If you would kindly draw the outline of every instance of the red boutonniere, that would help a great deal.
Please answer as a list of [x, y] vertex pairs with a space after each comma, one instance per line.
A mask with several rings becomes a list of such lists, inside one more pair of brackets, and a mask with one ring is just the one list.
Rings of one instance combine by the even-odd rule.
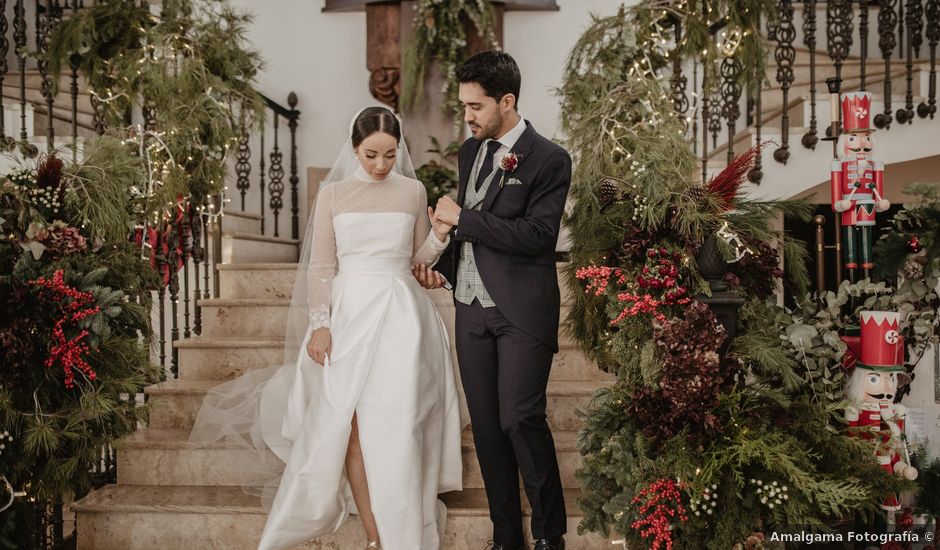
[[503, 173], [500, 180], [499, 186], [502, 187], [506, 178], [506, 174], [510, 174], [514, 172], [519, 162], [519, 158], [514, 152], [509, 152], [503, 156], [500, 160], [499, 166]]

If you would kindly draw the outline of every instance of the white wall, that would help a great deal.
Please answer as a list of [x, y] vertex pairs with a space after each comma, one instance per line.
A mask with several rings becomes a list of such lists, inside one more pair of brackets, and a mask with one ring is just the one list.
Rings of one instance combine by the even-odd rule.
[[[366, 20], [364, 12], [346, 13], [322, 13], [323, 1], [297, 0], [282, 0], [278, 2], [258, 2], [254, 0], [231, 0], [232, 4], [253, 13], [256, 18], [249, 32], [249, 40], [263, 54], [266, 64], [258, 80], [260, 91], [285, 105], [289, 91], [297, 92], [302, 117], [298, 133], [301, 203], [306, 204], [306, 168], [310, 166], [330, 166], [346, 136], [350, 117], [361, 107], [377, 104], [368, 91], [368, 72], [366, 68]], [[551, 137], [556, 135], [559, 124], [558, 100], [551, 88], [559, 85], [565, 62], [572, 46], [590, 22], [590, 13], [612, 15], [622, 3], [618, 0], [558, 0], [558, 12], [510, 12], [505, 15], [504, 47], [519, 63], [523, 77], [520, 112], [544, 135]], [[248, 210], [258, 212], [258, 201], [254, 189], [248, 197]], [[257, 167], [253, 165], [251, 178], [254, 186], [257, 176]], [[282, 215], [282, 235], [287, 226]], [[303, 225], [306, 213], [301, 211]]]

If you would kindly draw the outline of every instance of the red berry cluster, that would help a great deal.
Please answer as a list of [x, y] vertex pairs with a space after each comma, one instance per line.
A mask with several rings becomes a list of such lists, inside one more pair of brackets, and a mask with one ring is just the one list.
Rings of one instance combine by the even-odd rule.
[[654, 538], [649, 550], [657, 550], [663, 546], [666, 550], [671, 550], [673, 544], [672, 535], [673, 522], [677, 520], [684, 522], [688, 520], [687, 514], [682, 502], [681, 487], [679, 483], [669, 478], [663, 478], [654, 482], [642, 490], [632, 499], [632, 503], [639, 506], [637, 511], [640, 518], [631, 523], [631, 528], [640, 531], [640, 535], [645, 538]]
[[94, 301], [94, 296], [88, 292], [83, 292], [65, 284], [62, 270], [56, 270], [51, 281], [41, 277], [29, 283], [49, 292], [53, 301], [59, 304], [63, 314], [54, 325], [52, 335], [54, 343], [45, 364], [48, 369], [60, 363], [65, 376], [64, 385], [70, 389], [74, 387], [74, 368], [86, 374], [91, 381], [97, 376], [85, 358], [91, 349], [83, 341], [89, 334], [87, 330], [82, 330], [71, 340], [65, 334], [66, 328], [73, 328], [82, 320], [101, 311], [97, 305], [89, 307]]
[[681, 255], [677, 252], [670, 252], [664, 248], [651, 249], [646, 252], [647, 260], [641, 274], [637, 276], [637, 284], [641, 289], [657, 291], [662, 291], [663, 303], [670, 304], [676, 303], [687, 295], [687, 289], [679, 285], [679, 270], [678, 265], [681, 261]]
[[622, 269], [603, 266], [591, 266], [577, 269], [576, 276], [579, 280], [587, 280], [588, 284], [586, 285], [585, 292], [589, 294], [592, 290], [595, 296], [599, 296], [605, 292], [608, 286], [611, 276], [616, 276], [618, 284], [623, 284], [627, 281]]

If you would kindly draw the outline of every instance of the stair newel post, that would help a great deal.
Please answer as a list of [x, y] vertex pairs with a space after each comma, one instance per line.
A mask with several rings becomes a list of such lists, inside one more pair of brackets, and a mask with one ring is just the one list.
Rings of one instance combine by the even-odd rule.
[[821, 215], [816, 215], [813, 220], [815, 227], [815, 245], [816, 267], [816, 290], [817, 298], [821, 300], [826, 290], [825, 273], [825, 247], [824, 226], [826, 222], [825, 216]]
[[213, 242], [212, 259], [213, 269], [212, 273], [213, 277], [213, 284], [212, 297], [217, 299], [220, 295], [220, 275], [218, 266], [222, 261], [222, 228], [223, 204], [224, 200], [222, 194], [217, 194], [212, 197], [210, 205], [210, 212], [217, 215], [211, 216], [213, 227]]
[[816, 49], [817, 45], [816, 34], [817, 27], [816, 8], [817, 0], [805, 0], [803, 6], [803, 20], [802, 29], [804, 37], [803, 42], [809, 51], [810, 63], [809, 67], [810, 75], [810, 122], [808, 131], [802, 137], [801, 142], [805, 148], [814, 150], [818, 141], [817, 130], [816, 97], [817, 93], [816, 82]]
[[889, 129], [893, 116], [891, 105], [892, 86], [891, 67], [891, 58], [896, 45], [895, 26], [898, 22], [894, 4], [899, 0], [879, 0], [878, 26], [879, 38], [879, 46], [884, 62], [884, 86], [883, 91], [884, 111], [876, 115], [873, 122], [878, 129]]
[[895, 118], [899, 124], [910, 124], [914, 116], [913, 93], [913, 35], [914, 19], [916, 12], [915, 8], [916, 0], [907, 0], [906, 14], [904, 19], [899, 26], [906, 26], [908, 30], [904, 47], [906, 58], [906, 83], [905, 104], [904, 108], [899, 108], [895, 114]]
[[210, 264], [210, 258], [214, 253], [210, 247], [210, 234], [212, 234], [212, 229], [211, 222], [207, 214], [211, 211], [209, 207], [209, 202], [207, 199], [203, 204], [200, 214], [203, 239], [202, 255], [203, 263], [203, 275], [204, 281], [202, 299], [210, 299], [210, 275], [211, 271]]
[[860, 89], [863, 91], [867, 90], [866, 81], [868, 46], [869, 22], [869, 0], [859, 0], [859, 33], [860, 55]]
[[933, 119], [937, 109], [936, 104], [937, 82], [936, 61], [937, 45], [940, 40], [940, 0], [927, 0], [925, 11], [926, 17], [926, 36], [928, 40], [930, 63], [930, 70], [928, 80], [928, 97], [927, 102], [921, 102], [918, 106], [917, 110], [919, 117], [924, 118], [929, 117]]
[[[838, 146], [838, 140], [841, 130], [841, 108], [840, 104], [841, 82], [841, 78], [831, 77], [826, 79], [826, 82], [830, 97], [830, 126], [827, 130], [827, 137], [823, 138], [824, 141], [831, 141], [833, 159], [839, 159]], [[834, 230], [834, 242], [836, 273], [836, 279], [840, 285], [843, 278], [842, 245], [842, 236], [840, 220], [839, 216], [833, 216]]]
[[723, 59], [720, 67], [722, 80], [721, 87], [722, 101], [721, 114], [726, 120], [728, 135], [727, 158], [728, 163], [732, 162], [734, 155], [734, 149], [733, 145], [737, 120], [740, 116], [740, 102], [741, 94], [740, 77], [742, 70], [741, 62], [735, 56], [728, 56]]
[[20, 140], [25, 141], [28, 137], [26, 119], [27, 121], [26, 78], [26, 46], [27, 40], [25, 11], [24, 0], [16, 0], [14, 7], [14, 35], [15, 53], [18, 63], [19, 71], [20, 105], [21, 109], [20, 116], [21, 121], [20, 128]]
[[203, 260], [205, 250], [202, 245], [202, 241], [203, 225], [201, 211], [201, 206], [190, 201], [188, 217], [190, 226], [192, 249], [191, 258], [193, 266], [193, 275], [194, 287], [192, 300], [193, 306], [193, 333], [197, 335], [201, 335], [202, 321], [201, 308], [199, 301], [201, 297], [200, 278], [200, 264]]
[[259, 145], [259, 186], [260, 200], [261, 234], [265, 235], [266, 224], [265, 223], [265, 150], [265, 119], [260, 126]]
[[273, 214], [273, 219], [274, 237], [279, 237], [279, 215], [280, 211], [283, 207], [283, 198], [284, 188], [283, 179], [284, 173], [282, 161], [283, 157], [279, 147], [279, 121], [280, 115], [274, 111], [273, 126], [273, 145], [270, 154], [269, 181], [269, 205]]
[[288, 104], [290, 108], [290, 113], [288, 119], [288, 126], [290, 134], [290, 173], [289, 180], [291, 188], [291, 225], [292, 229], [291, 234], [291, 239], [299, 239], [299, 205], [298, 186], [299, 182], [298, 169], [298, 159], [296, 141], [296, 137], [299, 118], [299, 113], [296, 109], [298, 101], [296, 94], [291, 91], [288, 97]]
[[783, 110], [781, 120], [781, 145], [773, 153], [774, 159], [782, 164], [786, 164], [790, 156], [789, 147], [789, 90], [794, 78], [793, 66], [796, 54], [793, 44], [796, 34], [795, 26], [793, 22], [794, 12], [792, 0], [780, 0], [778, 6], [779, 20], [774, 30], [774, 37], [777, 43], [774, 53], [774, 57], [777, 64], [776, 80], [781, 86], [783, 105]]

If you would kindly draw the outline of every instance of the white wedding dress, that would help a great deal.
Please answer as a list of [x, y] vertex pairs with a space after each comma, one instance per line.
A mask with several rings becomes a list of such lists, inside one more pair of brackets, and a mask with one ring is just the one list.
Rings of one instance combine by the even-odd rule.
[[[384, 550], [437, 550], [440, 546], [438, 493], [462, 489], [460, 408], [446, 327], [425, 290], [413, 279], [410, 269], [413, 262], [433, 264], [446, 246], [431, 233], [426, 208], [426, 192], [421, 182], [393, 173], [383, 181], [373, 181], [361, 170], [349, 178], [323, 187], [318, 195], [308, 276], [310, 323], [294, 364], [249, 374], [220, 386], [207, 397], [190, 439], [203, 444], [221, 438], [242, 441], [259, 450], [269, 449], [284, 464], [258, 550], [281, 549], [337, 530], [355, 509], [344, 471], [344, 462], [355, 411], [373, 511]], [[311, 331], [321, 326], [330, 326], [333, 348], [325, 366], [316, 365], [304, 350]]]

